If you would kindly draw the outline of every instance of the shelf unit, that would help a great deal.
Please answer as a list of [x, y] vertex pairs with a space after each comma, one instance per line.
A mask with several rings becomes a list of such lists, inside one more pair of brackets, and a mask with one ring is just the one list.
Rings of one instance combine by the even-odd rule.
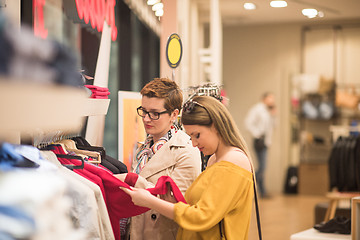
[[0, 96], [0, 140], [19, 143], [20, 134], [35, 135], [47, 135], [61, 131], [65, 133], [79, 133], [84, 125], [86, 116], [106, 115], [110, 103], [110, 99], [90, 99], [87, 95], [85, 89], [59, 85], [48, 85], [33, 83], [28, 83], [19, 80], [0, 77], [0, 89], [2, 90]]

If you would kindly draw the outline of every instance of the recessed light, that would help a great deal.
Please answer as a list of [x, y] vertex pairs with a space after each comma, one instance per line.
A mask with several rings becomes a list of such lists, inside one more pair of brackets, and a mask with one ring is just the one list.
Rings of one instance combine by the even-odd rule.
[[275, 1], [271, 1], [270, 4], [271, 7], [278, 8], [287, 7], [287, 2], [282, 0], [273, 0]]
[[147, 3], [147, 5], [153, 5], [161, 1], [159, 0], [148, 0]]
[[317, 16], [318, 12], [316, 9], [310, 8], [306, 8], [308, 9], [303, 9], [302, 12], [303, 15], [309, 18], [313, 18]]
[[163, 16], [164, 12], [164, 10], [162, 9], [160, 9], [155, 12], [155, 16], [159, 17]]
[[152, 10], [155, 12], [160, 9], [163, 9], [163, 3], [159, 2], [160, 3], [156, 3], [156, 4], [152, 6]]
[[256, 5], [254, 3], [246, 2], [248, 3], [244, 3], [244, 9], [248, 10], [252, 10], [256, 9]]

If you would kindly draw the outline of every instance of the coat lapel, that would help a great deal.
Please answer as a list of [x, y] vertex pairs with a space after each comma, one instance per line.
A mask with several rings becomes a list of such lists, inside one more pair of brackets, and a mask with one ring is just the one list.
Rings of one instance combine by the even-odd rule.
[[[145, 178], [147, 178], [176, 164], [176, 159], [174, 155], [173, 155], [171, 151], [172, 147], [185, 147], [188, 141], [189, 141], [189, 137], [183, 132], [179, 130], [169, 141], [162, 146], [144, 167], [139, 175]], [[184, 133], [186, 136], [188, 137], [184, 137]]]

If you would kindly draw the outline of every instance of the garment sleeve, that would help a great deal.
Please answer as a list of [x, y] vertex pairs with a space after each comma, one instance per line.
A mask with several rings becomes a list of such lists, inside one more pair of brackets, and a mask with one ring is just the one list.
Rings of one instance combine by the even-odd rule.
[[[184, 196], [187, 189], [201, 172], [201, 158], [200, 153], [198, 149], [191, 146], [187, 146], [184, 148], [173, 148], [173, 154], [175, 154], [176, 164], [172, 166], [169, 170], [168, 176], [174, 181]], [[143, 188], [151, 188], [156, 185], [148, 181], [140, 175], [134, 187]]]
[[151, 188], [155, 187], [155, 184], [152, 183], [148, 181], [143, 177], [139, 175], [134, 187], [139, 188], [145, 189], [147, 188]]
[[227, 171], [223, 169], [218, 171], [214, 172], [207, 186], [205, 186], [198, 202], [194, 205], [185, 204], [181, 202], [176, 203], [174, 209], [174, 219], [181, 227], [190, 231], [194, 231], [196, 232], [208, 230], [220, 222], [228, 212], [234, 209], [237, 204], [241, 203], [241, 198], [246, 198], [252, 184], [251, 180], [232, 171]]
[[245, 119], [245, 125], [247, 129], [255, 139], [261, 137], [261, 128], [259, 128], [258, 124], [259, 120], [259, 116], [256, 105], [255, 107], [251, 108], [248, 113]]

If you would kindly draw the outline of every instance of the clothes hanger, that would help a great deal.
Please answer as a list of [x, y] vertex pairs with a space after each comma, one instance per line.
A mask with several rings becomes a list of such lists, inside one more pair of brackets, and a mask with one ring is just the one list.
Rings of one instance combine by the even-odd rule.
[[61, 165], [71, 170], [78, 169], [84, 169], [84, 166], [85, 162], [83, 158], [79, 156], [74, 155], [60, 154], [56, 154], [56, 155], [58, 158], [73, 159], [81, 160], [81, 165], [75, 165], [63, 164]]
[[88, 160], [89, 162], [94, 163], [101, 163], [101, 154], [98, 152], [91, 151], [78, 149], [74, 141], [70, 139], [63, 139], [58, 142], [61, 144], [66, 148], [66, 150], [76, 153], [78, 155], [82, 155], [82, 156], [94, 158], [96, 160]]

